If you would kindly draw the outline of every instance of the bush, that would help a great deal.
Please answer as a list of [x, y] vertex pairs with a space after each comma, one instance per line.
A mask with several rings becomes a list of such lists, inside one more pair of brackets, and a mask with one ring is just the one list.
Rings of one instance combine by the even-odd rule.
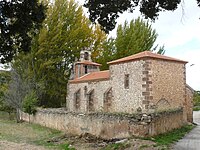
[[38, 101], [38, 99], [35, 92], [31, 91], [33, 92], [28, 93], [25, 97], [22, 103], [23, 109], [24, 112], [30, 114], [28, 115], [32, 114], [35, 114], [37, 110], [36, 109]]
[[193, 103], [194, 101], [194, 106], [200, 106], [200, 91], [196, 91], [194, 94]]

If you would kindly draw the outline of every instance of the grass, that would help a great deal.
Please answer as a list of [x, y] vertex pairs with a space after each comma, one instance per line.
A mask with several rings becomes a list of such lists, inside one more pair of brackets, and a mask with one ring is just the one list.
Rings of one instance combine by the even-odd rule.
[[[63, 133], [57, 130], [44, 127], [39, 125], [26, 123], [27, 122], [20, 123], [16, 123], [16, 121], [14, 120], [9, 120], [9, 117], [7, 113], [4, 113], [0, 112], [0, 140], [4, 140], [19, 143], [26, 143], [34, 145], [38, 145], [46, 147], [51, 149], [70, 150], [76, 150], [69, 145], [69, 141], [65, 140], [55, 141], [51, 140], [54, 138], [57, 139], [60, 137], [62, 137]], [[165, 147], [162, 149], [167, 149], [171, 144], [177, 141], [182, 138], [185, 134], [192, 130], [195, 126], [193, 125], [188, 125], [178, 129], [174, 130], [170, 132], [163, 134], [150, 138], [145, 138], [145, 140], [150, 140], [156, 143], [156, 145], [154, 146]], [[127, 148], [131, 146], [130, 143], [115, 143], [107, 145], [106, 147], [101, 150], [122, 150]], [[139, 149], [143, 149], [147, 148], [148, 145], [143, 144], [145, 145], [140, 146]]]
[[72, 148], [70, 148], [69, 143], [68, 145], [67, 141], [60, 143], [51, 142], [51, 139], [54, 137], [59, 137], [63, 135], [63, 133], [57, 130], [44, 127], [39, 125], [26, 123], [27, 122], [20, 123], [16, 123], [16, 121], [14, 120], [9, 120], [8, 114], [1, 112], [0, 113], [0, 140], [4, 140], [17, 143], [26, 143], [34, 145], [38, 145], [43, 146], [47, 148], [53, 149], [70, 150], [75, 150]]
[[175, 142], [176, 142], [180, 139], [185, 136], [185, 134], [191, 131], [195, 126], [193, 125], [188, 125], [184, 126], [182, 128], [173, 130], [173, 131], [163, 134], [158, 135], [152, 138], [146, 138], [147, 140], [151, 140], [157, 143], [156, 145], [159, 146], [164, 146], [168, 147]]

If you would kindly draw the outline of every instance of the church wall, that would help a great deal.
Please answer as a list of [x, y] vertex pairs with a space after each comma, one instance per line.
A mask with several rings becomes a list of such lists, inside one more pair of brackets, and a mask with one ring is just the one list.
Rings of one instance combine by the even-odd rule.
[[152, 83], [151, 88], [153, 89], [150, 92], [153, 98], [151, 102], [155, 104], [157, 109], [167, 109], [171, 108], [184, 107], [185, 103], [186, 95], [186, 91], [185, 86], [186, 88], [185, 77], [185, 67], [183, 63], [174, 62], [170, 61], [156, 60], [151, 60], [150, 66], [151, 70], [150, 70], [152, 78], [150, 79]]
[[[115, 107], [114, 110], [116, 112], [133, 113], [135, 112], [144, 110], [144, 106], [142, 103], [143, 99], [144, 101], [144, 97], [142, 94], [143, 90], [142, 86], [144, 83], [143, 79], [142, 81], [143, 76], [142, 71], [143, 73], [143, 64], [146, 63], [142, 60], [137, 60], [135, 61], [122, 63], [118, 64], [114, 64], [110, 65], [110, 76], [111, 84], [113, 88], [114, 102]], [[125, 75], [126, 75], [129, 74], [129, 88], [125, 88]]]
[[[68, 92], [67, 103], [67, 107], [69, 111], [83, 112], [84, 113], [88, 112], [88, 95], [90, 91], [94, 90], [94, 110], [98, 112], [103, 111], [103, 107], [104, 93], [111, 87], [110, 82], [109, 80], [102, 80], [100, 81], [94, 81], [78, 83], [74, 83], [68, 84]], [[79, 110], [75, 110], [74, 105], [74, 93], [79, 90], [80, 88], [80, 108]], [[87, 91], [85, 94], [85, 90]]]

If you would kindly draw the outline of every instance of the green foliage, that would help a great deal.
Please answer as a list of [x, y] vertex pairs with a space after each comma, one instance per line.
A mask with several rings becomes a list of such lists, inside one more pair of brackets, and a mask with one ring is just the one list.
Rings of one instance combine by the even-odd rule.
[[200, 91], [195, 91], [193, 98], [194, 107], [195, 106], [200, 106]]
[[200, 106], [194, 106], [193, 109], [193, 111], [200, 111]]
[[31, 91], [33, 92], [28, 93], [25, 97], [22, 103], [23, 111], [29, 114], [30, 115], [31, 114], [35, 114], [37, 110], [36, 111], [37, 102], [38, 104], [38, 99], [35, 92]]
[[107, 70], [109, 69], [109, 65], [106, 63], [115, 59], [116, 49], [115, 43], [115, 39], [111, 38], [107, 39], [103, 44], [103, 48], [104, 50], [99, 53], [99, 56], [94, 59], [94, 61], [99, 63], [103, 65], [99, 67], [101, 68], [99, 69], [103, 70]]
[[[97, 22], [101, 25], [103, 30], [107, 32], [107, 33], [115, 28], [117, 18], [118, 18], [120, 13], [127, 11], [133, 12], [136, 8], [137, 7], [138, 7], [140, 12], [146, 17], [144, 18], [149, 18], [153, 20], [155, 20], [158, 16], [160, 11], [173, 11], [177, 9], [179, 4], [181, 3], [181, 0], [163, 0], [157, 1], [137, 0], [114, 0], [110, 1], [92, 0], [86, 0], [84, 5], [87, 9], [88, 7], [89, 17], [92, 22]], [[198, 6], [200, 6], [200, 0], [197, 0]]]
[[195, 126], [193, 125], [187, 125], [180, 128], [181, 129], [176, 129], [170, 132], [164, 134], [158, 135], [152, 138], [146, 138], [147, 140], [151, 140], [157, 143], [158, 146], [161, 145], [169, 146], [171, 144], [178, 141], [180, 139], [187, 133], [191, 131]]
[[79, 58], [80, 50], [84, 48], [89, 48], [94, 49], [93, 53], [93, 57], [97, 57], [102, 49], [102, 44], [106, 37], [105, 33], [101, 31], [98, 26], [93, 26], [89, 20], [84, 16], [82, 8], [73, 0], [57, 0], [53, 3], [48, 5], [47, 16], [43, 23], [42, 27], [38, 36], [34, 39], [32, 47], [32, 52], [30, 55], [30, 59], [31, 65], [29, 65], [29, 70], [33, 70], [30, 74], [36, 83], [36, 90], [39, 86], [42, 92], [39, 95], [39, 105], [45, 107], [59, 107], [64, 106], [66, 97], [67, 88], [66, 84], [69, 77], [72, 64], [75, 60], [75, 58]]
[[8, 84], [10, 80], [10, 72], [8, 71], [0, 71], [0, 111], [4, 111], [9, 113], [9, 114], [13, 112], [13, 108], [8, 105], [5, 100], [5, 93], [7, 92], [8, 88]]
[[45, 17], [45, 6], [38, 2], [38, 0], [26, 0], [20, 1], [12, 0], [6, 1], [8, 0], [1, 0], [0, 3], [0, 27], [1, 31], [0, 34], [0, 47], [1, 63], [10, 62], [13, 58], [14, 56], [20, 52], [29, 52], [30, 50], [31, 45], [32, 35], [37, 34], [40, 26]]
[[124, 24], [125, 25], [119, 25], [117, 31], [116, 44], [116, 50], [117, 48], [115, 59], [121, 58], [124, 57], [141, 52], [146, 50], [150, 50], [154, 49], [153, 46], [156, 40], [157, 36], [156, 31], [152, 29], [151, 25], [143, 20], [139, 18], [136, 19], [131, 21], [129, 25], [126, 20]]
[[145, 21], [140, 18], [136, 18], [138, 19], [132, 20], [129, 24], [126, 20], [124, 24], [125, 25], [119, 25], [117, 31], [117, 35], [116, 39], [110, 38], [105, 42], [103, 46], [104, 50], [98, 55], [100, 56], [96, 58], [96, 61], [102, 64], [101, 69], [101, 70], [105, 70], [109, 68], [107, 62], [117, 59], [132, 55], [143, 51], [149, 50], [153, 51], [159, 51], [156, 53], [163, 54], [165, 53], [164, 45], [157, 50], [158, 46], [153, 47], [158, 36], [156, 32], [149, 23]]

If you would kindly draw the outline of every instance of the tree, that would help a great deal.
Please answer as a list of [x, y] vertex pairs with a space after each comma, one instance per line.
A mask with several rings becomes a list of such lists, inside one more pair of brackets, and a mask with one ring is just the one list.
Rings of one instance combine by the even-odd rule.
[[[31, 81], [28, 77], [27, 79], [27, 73], [24, 73], [25, 70], [28, 70], [27, 65], [28, 67], [28, 64], [20, 59], [18, 59], [18, 62], [16, 59], [15, 63], [12, 64], [12, 68], [10, 72], [11, 74], [11, 79], [8, 85], [8, 90], [5, 92], [4, 97], [5, 102], [10, 106], [16, 110], [16, 116], [17, 122], [20, 122], [20, 112], [22, 109], [22, 104], [23, 100], [28, 93], [33, 90], [33, 88], [32, 79]], [[19, 54], [18, 58], [20, 56]]]
[[115, 59], [115, 55], [117, 50], [116, 49], [115, 43], [115, 39], [111, 37], [112, 38], [108, 38], [103, 44], [103, 48], [104, 50], [99, 53], [98, 56], [99, 57], [94, 58], [94, 61], [99, 63], [103, 66], [100, 66], [100, 69], [103, 70], [107, 70], [109, 67], [110, 66], [106, 63]]
[[[92, 22], [97, 22], [101, 25], [103, 30], [107, 33], [115, 28], [116, 23], [116, 19], [118, 18], [120, 13], [127, 11], [133, 12], [138, 6], [140, 11], [145, 17], [145, 18], [149, 18], [154, 21], [159, 16], [159, 12], [164, 11], [172, 11], [176, 10], [178, 6], [181, 2], [181, 0], [86, 0], [84, 5], [87, 9], [88, 7], [89, 17]], [[197, 0], [197, 4], [200, 8], [200, 0]]]
[[195, 91], [193, 99], [194, 105], [195, 106], [200, 106], [200, 91]]
[[131, 55], [147, 50], [152, 50], [154, 49], [153, 46], [155, 42], [158, 35], [157, 35], [156, 31], [152, 29], [151, 25], [147, 22], [143, 21], [143, 20], [139, 18], [134, 20], [132, 20], [129, 25], [126, 20], [124, 24], [125, 25], [119, 25], [117, 31], [117, 35], [115, 44], [116, 46], [117, 52], [116, 50], [115, 59], [116, 59], [124, 57]]
[[164, 54], [165, 50], [164, 51], [164, 46], [161, 47], [157, 50], [158, 46], [157, 44], [154, 48], [154, 46], [158, 35], [157, 35], [156, 31], [152, 28], [150, 24], [139, 18], [138, 18], [134, 20], [132, 20], [129, 24], [126, 20], [124, 24], [125, 25], [119, 25], [117, 29], [117, 35], [116, 39], [111, 39], [113, 38], [108, 39], [104, 44], [104, 50], [97, 59], [97, 62], [102, 63], [101, 69], [108, 69], [108, 67], [107, 62], [110, 61], [135, 54], [146, 50], [152, 51], [159, 51], [156, 53], [163, 54]]
[[20, 52], [29, 52], [31, 48], [31, 44], [32, 36], [37, 33], [40, 26], [45, 17], [45, 6], [38, 2], [38, 0], [1, 0], [0, 3], [0, 53], [1, 57], [0, 59], [1, 63], [10, 62], [13, 58], [14, 56]]
[[6, 102], [4, 98], [5, 96], [6, 91], [7, 93], [8, 88], [8, 84], [10, 80], [10, 73], [9, 71], [5, 71], [1, 70], [0, 73], [0, 111], [3, 111], [8, 113], [10, 118], [11, 116], [12, 111], [13, 113], [13, 108], [9, 106]]
[[38, 99], [36, 93], [33, 91], [32, 91], [28, 93], [25, 97], [22, 103], [23, 110], [24, 112], [29, 114], [29, 124], [30, 122], [30, 116], [31, 114], [35, 114], [37, 110], [36, 107], [37, 107]]
[[79, 58], [80, 49], [86, 48], [96, 49], [93, 52], [93, 56], [96, 57], [101, 50], [102, 52], [102, 47], [101, 45], [106, 38], [106, 34], [97, 26], [92, 25], [89, 19], [84, 16], [82, 8], [73, 0], [57, 0], [53, 3], [48, 5], [47, 16], [43, 23], [42, 27], [38, 36], [34, 39], [32, 47], [31, 58], [32, 65], [30, 66], [34, 72], [32, 75], [34, 75], [37, 83], [40, 82], [44, 86], [42, 93], [39, 97], [39, 105], [46, 107], [59, 107], [65, 103], [67, 87], [66, 83], [70, 74], [70, 71], [72, 64], [75, 60], [75, 58]]

